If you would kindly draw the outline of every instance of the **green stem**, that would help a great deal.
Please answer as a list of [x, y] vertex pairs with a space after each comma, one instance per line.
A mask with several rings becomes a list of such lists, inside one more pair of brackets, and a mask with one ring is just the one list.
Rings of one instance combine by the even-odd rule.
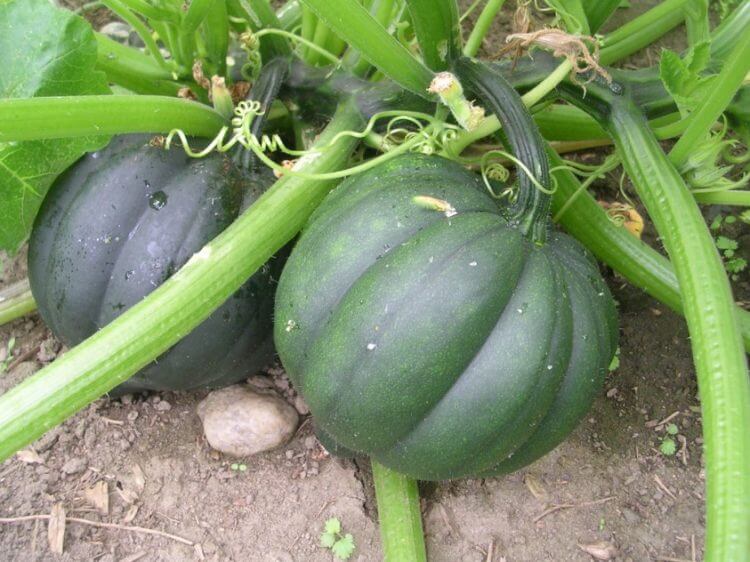
[[97, 54], [97, 68], [105, 72], [109, 81], [122, 86], [136, 93], [154, 95], [176, 95], [182, 85], [174, 81], [171, 73], [163, 67], [158, 65], [153, 59], [132, 48], [121, 44], [99, 33], [95, 33], [98, 47]]
[[711, 39], [711, 54], [713, 59], [724, 61], [726, 59], [738, 39], [747, 33], [747, 29], [750, 24], [750, 2], [744, 2], [739, 3], [729, 16], [722, 21], [713, 31]]
[[425, 65], [435, 71], [442, 71], [447, 69], [452, 61], [459, 57], [461, 53], [461, 38], [457, 0], [404, 0], [409, 12], [411, 21]]
[[685, 15], [685, 22], [687, 31], [688, 43], [690, 46], [694, 46], [702, 42], [710, 40], [709, 22], [708, 15], [708, 0], [688, 0], [684, 7]]
[[725, 62], [722, 69], [711, 85], [710, 90], [698, 109], [690, 115], [687, 128], [670, 152], [670, 159], [677, 168], [681, 168], [687, 161], [691, 152], [705, 137], [710, 128], [720, 116], [733, 99], [737, 91], [741, 87], [746, 75], [750, 70], [750, 30], [742, 35]]
[[[313, 34], [312, 43], [320, 48], [324, 49], [327, 40], [330, 33], [330, 29], [322, 21], [318, 20]], [[317, 65], [325, 62], [318, 52], [310, 53], [309, 59], [312, 65]]]
[[168, 69], [169, 67], [160, 52], [158, 47], [146, 25], [124, 5], [118, 0], [103, 0], [103, 4], [126, 22], [133, 28], [143, 41], [147, 49], [156, 62], [161, 66]]
[[[452, 141], [446, 144], [444, 151], [446, 155], [459, 155], [470, 145], [478, 140], [497, 132], [500, 128], [500, 123], [494, 114], [485, 118], [473, 129], [461, 133]], [[537, 103], [558, 86], [569, 74], [573, 65], [566, 59], [546, 78], [535, 87], [521, 97], [526, 107], [530, 107]]]
[[[316, 25], [317, 21], [317, 17], [313, 11], [305, 4], [303, 4], [302, 11], [302, 20], [301, 35], [306, 41], [313, 42]], [[299, 51], [302, 59], [309, 64], [312, 64], [311, 57], [313, 56], [304, 45]]]
[[19, 318], [35, 310], [37, 305], [31, 293], [28, 278], [12, 285], [0, 291], [0, 326]]
[[305, 4], [311, 8], [336, 34], [352, 46], [360, 51], [363, 57], [404, 88], [424, 97], [428, 97], [427, 91], [433, 76], [432, 72], [414, 57], [410, 51], [396, 39], [356, 0], [304, 0]]
[[750, 191], [746, 190], [733, 190], [728, 190], [709, 192], [704, 192], [694, 193], [694, 197], [699, 203], [706, 204], [734, 206], [746, 207], [750, 207]]
[[600, 55], [600, 63], [604, 65], [612, 64], [649, 45], [672, 29], [678, 26], [684, 19], [683, 8], [687, 0], [666, 0], [660, 4], [607, 35], [603, 40]]
[[128, 68], [130, 72], [141, 75], [144, 79], [149, 78], [157, 80], [172, 80], [172, 74], [169, 70], [157, 64], [154, 59], [145, 55], [138, 50], [119, 43], [100, 33], [97, 32], [93, 34], [96, 38], [97, 52], [97, 64], [108, 66], [118, 64]]
[[277, 18], [282, 29], [287, 31], [291, 31], [297, 26], [301, 25], [302, 10], [298, 0], [288, 0], [276, 13]]
[[204, 25], [201, 29], [207, 53], [207, 58], [210, 63], [210, 71], [214, 74], [221, 76], [226, 75], [226, 60], [229, 43], [229, 28], [227, 6], [226, 0], [215, 0], [211, 8], [204, 21]]
[[750, 381], [744, 349], [730, 285], [716, 246], [694, 199], [677, 170], [669, 161], [634, 104], [627, 98], [613, 96], [608, 89], [589, 85], [587, 98], [595, 94], [610, 107], [605, 114], [580, 97], [579, 91], [570, 100], [595, 114], [611, 134], [628, 175], [655, 226], [672, 261], [682, 294], [682, 303], [692, 342], [693, 355], [701, 400], [705, 446], [707, 498], [706, 560], [750, 561], [750, 431]]
[[[624, 228], [613, 223], [591, 194], [581, 189], [581, 183], [569, 170], [561, 168], [565, 163], [552, 149], [548, 151], [557, 187], [552, 199], [552, 211], [566, 231], [580, 241], [600, 260], [615, 270], [632, 284], [641, 289], [676, 312], [683, 314], [683, 306], [678, 282], [671, 264], [668, 259], [630, 233]], [[740, 322], [745, 348], [750, 353], [750, 313], [737, 306], [735, 312]]]
[[[349, 48], [345, 54], [343, 60], [344, 66], [351, 69], [352, 74], [362, 77], [366, 76], [373, 66], [365, 59], [361, 55], [356, 49]], [[375, 0], [370, 7], [370, 12], [375, 20], [383, 27], [387, 27], [391, 20], [393, 12], [394, 6], [396, 0]]]
[[0, 142], [71, 137], [98, 134], [102, 135], [132, 133], [165, 133], [175, 128], [179, 128], [189, 135], [203, 137], [214, 137], [225, 123], [221, 115], [208, 106], [183, 99], [157, 96], [107, 95], [90, 95], [92, 96], [47, 97], [0, 100]]
[[177, 13], [161, 7], [155, 6], [143, 0], [121, 0], [123, 4], [124, 4], [132, 10], [151, 20], [171, 22], [176, 22], [178, 19]]
[[182, 32], [186, 34], [194, 34], [209, 12], [216, 0], [191, 0], [189, 7], [182, 21]]
[[598, 32], [600, 28], [618, 8], [622, 0], [582, 0], [583, 7], [589, 24], [590, 33], [594, 33]]
[[[259, 22], [259, 29], [269, 29], [267, 28], [279, 29], [283, 26], [267, 0], [242, 0], [243, 4], [249, 7]], [[283, 56], [290, 55], [292, 51], [290, 46], [286, 39], [279, 37], [273, 37], [271, 43], [263, 52], [264, 60], [269, 60], [277, 56]]]
[[589, 23], [583, 6], [581, 0], [546, 0], [546, 3], [555, 10], [558, 18], [563, 24], [564, 30], [571, 34], [590, 35]]
[[279, 36], [284, 37], [292, 42], [296, 42], [307, 48], [309, 52], [317, 53], [320, 59], [328, 62], [330, 64], [337, 65], [341, 62], [334, 54], [328, 51], [323, 47], [318, 45], [313, 42], [306, 39], [299, 35], [280, 29], [266, 28], [254, 34], [259, 39], [268, 36]]
[[[125, 380], [174, 344], [217, 308], [275, 253], [295, 236], [316, 206], [333, 186], [334, 182], [287, 177], [281, 179], [239, 218], [191, 259], [173, 276], [142, 301], [51, 364], [0, 397], [0, 461], [6, 458]], [[345, 165], [358, 140], [342, 136], [334, 149], [325, 151], [305, 168], [310, 172], [326, 172], [339, 169]], [[319, 140], [324, 146], [340, 131], [356, 129], [361, 126], [361, 119], [354, 105], [345, 102], [339, 109]]]
[[427, 560], [422, 526], [418, 487], [415, 480], [386, 468], [373, 460], [372, 467], [378, 510], [378, 515], [383, 548], [384, 562], [423, 562]]
[[505, 0], [488, 0], [476, 22], [465, 44], [463, 51], [464, 55], [472, 57], [477, 53], [485, 37], [489, 31], [496, 15], [505, 3]]

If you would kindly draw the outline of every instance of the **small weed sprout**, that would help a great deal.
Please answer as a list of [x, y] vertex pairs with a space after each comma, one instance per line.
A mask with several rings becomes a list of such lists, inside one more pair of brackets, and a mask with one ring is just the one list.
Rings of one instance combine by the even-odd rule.
[[335, 558], [341, 560], [346, 560], [350, 558], [356, 547], [353, 537], [350, 533], [343, 534], [340, 520], [334, 517], [329, 519], [325, 522], [324, 529], [320, 536], [320, 545], [325, 548], [330, 549]]

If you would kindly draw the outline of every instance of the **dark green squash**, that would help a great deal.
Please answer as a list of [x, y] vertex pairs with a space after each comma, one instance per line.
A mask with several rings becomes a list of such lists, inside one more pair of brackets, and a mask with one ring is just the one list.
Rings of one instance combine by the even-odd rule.
[[[549, 231], [548, 198], [521, 174], [518, 202], [505, 210], [488, 193], [478, 176], [443, 158], [410, 154], [401, 156], [342, 183], [317, 209], [286, 264], [277, 292], [275, 342], [286, 370], [308, 403], [325, 443], [368, 455], [394, 470], [424, 480], [490, 475], [514, 470], [549, 452], [571, 432], [599, 392], [618, 341], [615, 305], [593, 259], [577, 242], [563, 234]], [[464, 84], [498, 115], [514, 151], [543, 185], [549, 185], [548, 165], [541, 138], [512, 88], [485, 67], [462, 61], [456, 69]], [[415, 196], [429, 196], [450, 204], [446, 213], [415, 204]]]
[[[180, 147], [168, 151], [150, 145], [148, 136], [116, 137], [105, 149], [82, 158], [55, 182], [36, 219], [29, 245], [29, 274], [32, 290], [42, 317], [54, 334], [68, 345], [77, 344], [133, 306], [178, 270], [191, 256], [222, 231], [274, 181], [272, 175], [243, 172], [223, 155], [214, 154], [198, 160], [188, 157]], [[272, 312], [276, 263], [268, 264], [246, 282], [244, 286], [206, 320], [160, 358], [114, 390], [119, 393], [148, 389], [161, 390], [219, 386], [236, 382], [256, 372], [272, 359]]]

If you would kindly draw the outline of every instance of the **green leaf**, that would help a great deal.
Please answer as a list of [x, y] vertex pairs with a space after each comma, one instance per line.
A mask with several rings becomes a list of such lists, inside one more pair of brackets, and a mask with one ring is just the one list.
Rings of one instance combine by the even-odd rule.
[[733, 258], [725, 263], [725, 266], [728, 272], [733, 274], [737, 274], [743, 271], [747, 268], [747, 261], [743, 258]]
[[675, 52], [667, 50], [662, 51], [660, 63], [660, 77], [666, 88], [677, 104], [679, 109], [683, 116], [692, 111], [700, 104], [709, 90], [715, 78], [715, 75], [705, 75], [705, 71], [710, 59], [710, 43], [703, 42], [694, 46], [683, 59]]
[[608, 368], [609, 371], [612, 372], [616, 371], [620, 366], [620, 348], [618, 347], [614, 355]]
[[670, 435], [675, 436], [673, 435], [677, 435], [678, 431], [679, 431], [677, 425], [673, 423], [671, 423], [666, 426], [666, 432]]
[[[4, 65], [0, 78], [0, 99], [109, 93], [104, 74], [94, 70], [97, 56], [97, 46], [92, 29], [86, 21], [68, 11], [56, 8], [46, 0], [6, 0], [0, 2], [0, 49], [3, 54]], [[50, 185], [59, 174], [87, 151], [95, 150], [105, 145], [109, 138], [98, 136], [64, 140], [30, 141], [0, 145], [0, 248], [14, 252], [28, 236], [33, 220]]]
[[676, 453], [677, 449], [676, 444], [674, 440], [670, 438], [664, 439], [659, 448], [662, 454], [666, 456], [672, 456]]
[[335, 557], [341, 560], [346, 560], [350, 558], [356, 548], [352, 534], [347, 534], [335, 543], [331, 549]]
[[737, 241], [731, 239], [724, 236], [719, 236], [716, 240], [716, 245], [718, 249], [723, 250], [737, 250], [738, 246]]
[[341, 533], [341, 524], [339, 519], [334, 517], [329, 519], [325, 522], [325, 533], [331, 534], [335, 535]]
[[320, 537], [320, 545], [325, 548], [332, 548], [336, 542], [336, 534], [322, 533]]

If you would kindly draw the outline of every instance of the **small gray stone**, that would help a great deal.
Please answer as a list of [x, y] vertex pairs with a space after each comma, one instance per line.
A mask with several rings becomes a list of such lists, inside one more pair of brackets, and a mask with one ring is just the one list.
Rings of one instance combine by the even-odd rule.
[[640, 521], [641, 517], [638, 513], [626, 507], [622, 509], [623, 516], [628, 523], [634, 524]]
[[56, 358], [61, 346], [58, 340], [52, 337], [46, 339], [40, 344], [40, 348], [37, 354], [37, 360], [42, 363], [48, 363], [52, 361]]
[[211, 392], [198, 406], [197, 412], [203, 424], [204, 431], [209, 444], [215, 449], [230, 456], [243, 457], [269, 450], [287, 443], [293, 436], [298, 424], [298, 415], [296, 410], [286, 402], [275, 395], [267, 392], [259, 393], [244, 385], [235, 385], [223, 389]]
[[310, 413], [310, 409], [309, 408], [302, 397], [298, 395], [294, 400], [294, 405], [297, 411], [302, 415], [306, 415]]
[[154, 409], [158, 411], [162, 411], [163, 412], [171, 410], [171, 404], [164, 400], [162, 400], [154, 404]]
[[110, 22], [101, 27], [99, 32], [120, 43], [126, 43], [129, 37], [131, 29], [129, 25], [121, 22]]
[[72, 458], [65, 462], [61, 469], [64, 474], [71, 475], [79, 473], [83, 471], [87, 468], [87, 460], [84, 458], [78, 457], [76, 458]]

